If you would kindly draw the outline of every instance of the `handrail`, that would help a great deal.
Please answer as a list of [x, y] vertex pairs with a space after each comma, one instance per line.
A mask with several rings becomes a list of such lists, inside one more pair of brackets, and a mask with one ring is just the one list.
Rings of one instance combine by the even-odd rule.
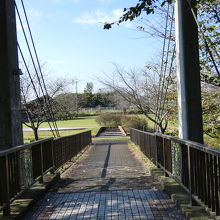
[[38, 145], [42, 143], [46, 142], [50, 140], [53, 140], [53, 138], [47, 138], [45, 139], [44, 139], [36, 141], [22, 145], [21, 145], [14, 147], [4, 150], [0, 151], [0, 157], [8, 154], [23, 150], [28, 149], [36, 145]]
[[91, 143], [91, 130], [72, 135], [56, 138], [49, 138], [18, 146], [11, 148], [6, 150], [0, 151], [0, 173], [3, 178], [0, 178], [0, 205], [2, 208], [0, 206], [0, 211], [3, 210], [4, 215], [10, 215], [10, 203], [22, 192], [38, 181], [43, 182], [44, 178], [44, 175], [50, 171], [53, 172], [69, 160], [76, 155], [87, 146]]
[[76, 136], [80, 134], [83, 134], [89, 132], [89, 130], [87, 131], [85, 131], [78, 133], [66, 136], [61, 137], [57, 137], [53, 139], [55, 140], [60, 140], [58, 139], [68, 138]]
[[140, 146], [141, 151], [156, 165], [164, 170], [164, 174], [169, 176], [178, 181], [191, 196], [192, 202], [194, 198], [200, 205], [202, 203], [218, 215], [220, 215], [220, 196], [219, 192], [220, 186], [220, 150], [212, 148], [202, 144], [195, 142], [178, 138], [163, 134], [157, 133], [151, 133], [135, 129], [131, 129], [131, 141]]
[[192, 141], [183, 139], [160, 133], [154, 132], [156, 133], [152, 133], [132, 128], [132, 130], [135, 130], [141, 133], [145, 133], [150, 135], [157, 136], [168, 139], [169, 140], [192, 147], [196, 149], [201, 150], [207, 153], [210, 153], [217, 156], [220, 156], [220, 150], [212, 147], [210, 147], [207, 145]]
[[201, 150], [207, 153], [210, 153], [217, 156], [220, 156], [220, 150], [212, 147], [210, 147], [207, 145], [192, 141], [183, 139], [176, 137], [171, 136], [164, 134], [159, 133], [155, 133], [155, 135], [160, 136], [160, 137], [168, 139], [177, 143], [183, 144], [199, 150]]

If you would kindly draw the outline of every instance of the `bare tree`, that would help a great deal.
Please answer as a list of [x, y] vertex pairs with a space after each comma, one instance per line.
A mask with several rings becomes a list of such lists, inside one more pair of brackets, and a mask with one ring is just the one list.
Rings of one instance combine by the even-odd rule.
[[[66, 78], [54, 79], [50, 79], [47, 77], [45, 77], [45, 83], [47, 87], [47, 92], [42, 93], [42, 84], [40, 87], [39, 81], [36, 75], [32, 74], [30, 79], [28, 72], [24, 72], [21, 78], [21, 94], [23, 111], [25, 116], [23, 122], [26, 126], [32, 129], [34, 133], [35, 140], [39, 139], [38, 131], [39, 127], [43, 122], [47, 121], [52, 120], [51, 116], [58, 105], [54, 100], [53, 97], [59, 94], [65, 90], [69, 82]], [[48, 72], [45, 65], [42, 65], [41, 68], [45, 74]], [[35, 71], [30, 70], [30, 73], [32, 73]]]
[[[135, 69], [131, 69], [127, 70], [116, 65], [114, 65], [114, 71], [112, 75], [106, 74], [104, 78], [98, 79], [102, 84], [116, 92], [128, 102], [133, 105], [137, 107], [142, 114], [143, 114], [159, 128], [160, 132], [164, 133], [166, 131], [168, 124], [168, 118], [169, 108], [166, 108], [167, 100], [165, 93], [165, 91], [167, 95], [169, 85], [171, 85], [172, 77], [164, 79], [166, 81], [165, 86], [162, 92], [159, 88], [159, 82], [163, 76], [160, 73], [160, 69], [158, 69], [158, 66], [152, 65], [154, 66], [149, 65], [145, 69], [139, 70]], [[165, 103], [158, 103], [159, 100]], [[160, 96], [160, 99], [157, 98]], [[157, 113], [160, 112], [160, 114]]]
[[[169, 5], [163, 7], [159, 6], [156, 11], [154, 15], [153, 14], [154, 19], [150, 19], [149, 17], [143, 17], [139, 19], [138, 18], [137, 24], [138, 22], [137, 29], [144, 33], [144, 37], [150, 37], [148, 38], [154, 37], [155, 39], [155, 37], [159, 40], [164, 40], [164, 38], [167, 40], [171, 39], [173, 44], [175, 40], [175, 28], [174, 21], [175, 23], [174, 14], [174, 10], [172, 6], [170, 5]], [[168, 27], [165, 29], [166, 25]]]
[[[28, 127], [32, 129], [34, 133], [35, 140], [39, 139], [38, 133], [38, 129], [39, 127], [46, 119], [43, 114], [41, 109], [41, 105], [44, 106], [44, 102], [42, 97], [37, 100], [33, 90], [33, 86], [28, 74], [24, 73], [21, 78], [21, 92], [22, 106], [23, 112], [26, 114], [23, 114], [23, 123]], [[35, 86], [35, 90], [39, 90], [37, 83], [36, 77], [33, 77], [32, 80]]]

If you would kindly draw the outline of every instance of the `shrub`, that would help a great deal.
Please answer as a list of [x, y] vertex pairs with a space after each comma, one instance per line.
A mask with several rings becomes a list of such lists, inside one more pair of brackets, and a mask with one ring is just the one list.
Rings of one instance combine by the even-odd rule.
[[121, 121], [122, 115], [120, 114], [108, 113], [104, 113], [102, 114], [101, 114], [96, 118], [96, 122], [101, 125], [111, 127], [117, 127], [117, 126], [121, 125]]
[[126, 128], [126, 130], [128, 133], [131, 128], [135, 128], [141, 130], [147, 131], [149, 130], [148, 127], [147, 120], [138, 116], [129, 116], [125, 115], [127, 116], [123, 116], [122, 121], [122, 125], [125, 130]]
[[112, 127], [116, 127], [120, 125], [128, 132], [130, 131], [130, 128], [135, 128], [140, 130], [149, 131], [151, 130], [148, 127], [147, 120], [143, 118], [136, 115], [127, 115], [111, 113], [102, 113], [104, 114], [100, 114], [96, 119], [97, 123], [103, 126]]

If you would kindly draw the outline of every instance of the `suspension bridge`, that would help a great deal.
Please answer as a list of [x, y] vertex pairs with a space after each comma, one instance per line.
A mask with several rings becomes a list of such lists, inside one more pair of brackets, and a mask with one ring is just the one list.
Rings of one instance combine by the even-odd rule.
[[[176, 4], [177, 43], [172, 49], [170, 40], [173, 23], [174, 9], [168, 5], [168, 11], [172, 9], [172, 17], [171, 22], [166, 22], [161, 72], [164, 76], [160, 82], [160, 90], [157, 101], [157, 112], [158, 118], [163, 118], [164, 94], [166, 97], [166, 87], [165, 76], [169, 76], [173, 65], [174, 56], [177, 57], [177, 66], [180, 107], [179, 114], [181, 139], [157, 133], [150, 133], [131, 129], [130, 141], [140, 147], [142, 154], [132, 149], [125, 140], [116, 138], [94, 141], [92, 147], [88, 147], [92, 142], [91, 132], [89, 131], [65, 137], [60, 137], [53, 110], [44, 79], [36, 47], [23, 0], [21, 0], [21, 10], [14, 0], [2, 0], [0, 4], [0, 70], [2, 77], [0, 84], [0, 101], [1, 105], [0, 114], [0, 173], [2, 177], [0, 181], [0, 209], [2, 213], [1, 218], [42, 219], [165, 219], [184, 219], [192, 217], [199, 219], [215, 219], [207, 214], [212, 213], [214, 217], [220, 215], [219, 193], [220, 183], [220, 152], [216, 150], [203, 145], [200, 79], [198, 45], [198, 30], [200, 26], [196, 18], [195, 10], [189, 1], [178, 0]], [[22, 126], [20, 112], [21, 103], [19, 82], [21, 72], [18, 65], [18, 59], [21, 59], [27, 72], [40, 107], [45, 116], [54, 137], [23, 145], [22, 137]], [[20, 23], [35, 76], [31, 74], [25, 55], [16, 37], [16, 15]], [[154, 169], [150, 169], [148, 164], [143, 161], [145, 157], [155, 165]], [[204, 39], [211, 57], [213, 57], [208, 41]], [[37, 79], [40, 89], [36, 88], [33, 77]], [[50, 189], [50, 192], [44, 195], [41, 193]], [[174, 51], [171, 55], [165, 51]], [[23, 100], [25, 104], [28, 100]], [[70, 162], [75, 157], [74, 162]], [[27, 26], [27, 30], [23, 27]]]

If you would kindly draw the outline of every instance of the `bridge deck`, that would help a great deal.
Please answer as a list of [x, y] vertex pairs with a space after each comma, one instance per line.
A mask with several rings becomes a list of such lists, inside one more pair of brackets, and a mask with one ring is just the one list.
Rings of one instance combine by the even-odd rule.
[[176, 206], [172, 202], [167, 194], [158, 188], [158, 183], [153, 181], [149, 174], [149, 170], [145, 163], [139, 160], [129, 148], [126, 140], [104, 140], [96, 141], [95, 145], [87, 151], [79, 161], [62, 174], [61, 179], [54, 188], [58, 189], [49, 193], [40, 201], [36, 205], [23, 219], [95, 219], [146, 219], [150, 220], [169, 219], [185, 219]]

